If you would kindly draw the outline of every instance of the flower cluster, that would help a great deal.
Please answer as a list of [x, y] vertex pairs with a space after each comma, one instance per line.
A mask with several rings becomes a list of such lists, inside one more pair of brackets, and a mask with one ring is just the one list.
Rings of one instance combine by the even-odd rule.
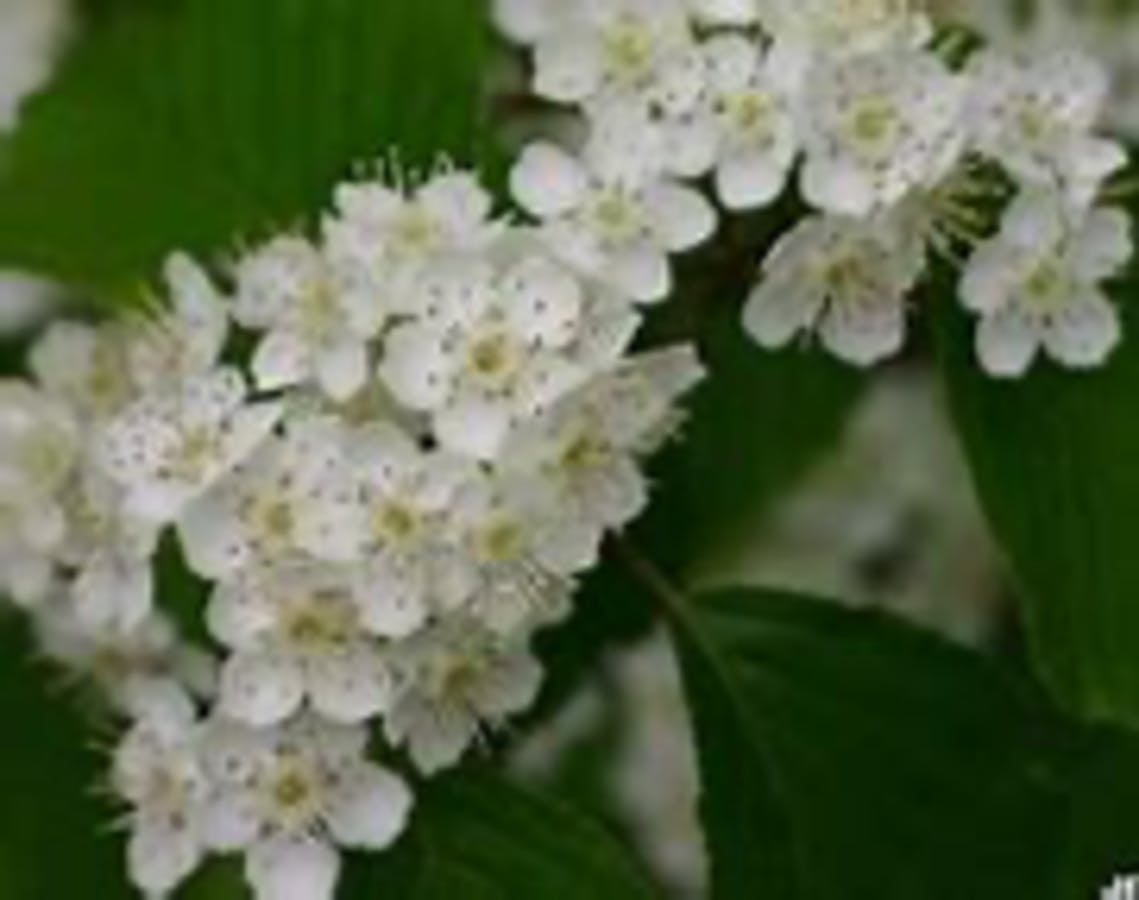
[[[670, 291], [669, 255], [689, 249], [714, 233], [717, 214], [708, 192], [728, 213], [768, 208], [794, 187], [809, 211], [769, 248], [745, 310], [744, 326], [761, 346], [775, 348], [810, 333], [835, 355], [855, 365], [869, 365], [899, 353], [905, 342], [907, 305], [937, 252], [953, 260], [966, 251], [961, 303], [979, 318], [977, 352], [986, 371], [1004, 377], [1023, 374], [1041, 349], [1061, 364], [1082, 369], [1103, 363], [1120, 339], [1119, 316], [1102, 288], [1131, 258], [1130, 221], [1122, 211], [1098, 206], [1104, 183], [1127, 163], [1123, 149], [1096, 133], [1110, 84], [1101, 64], [1072, 48], [982, 49], [966, 57], [954, 40], [944, 40], [915, 0], [497, 0], [497, 21], [507, 37], [531, 50], [534, 93], [582, 112], [587, 137], [572, 150], [541, 141], [526, 148], [513, 173], [512, 192], [568, 264], [650, 303]], [[994, 202], [1015, 191], [994, 237], [986, 234]]]
[[[472, 175], [447, 170], [413, 188], [374, 180], [342, 184], [317, 240], [283, 235], [247, 253], [217, 281], [181, 254], [166, 264], [167, 297], [146, 314], [98, 325], [59, 321], [31, 351], [32, 380], [0, 382], [0, 587], [32, 614], [48, 654], [103, 685], [132, 724], [114, 759], [113, 786], [130, 806], [130, 875], [147, 896], [166, 896], [209, 852], [245, 853], [247, 877], [262, 900], [332, 897], [341, 848], [383, 849], [402, 831], [413, 802], [408, 783], [369, 755], [377, 740], [425, 776], [455, 764], [479, 735], [532, 704], [543, 673], [531, 650], [533, 635], [566, 615], [578, 574], [596, 564], [603, 535], [628, 523], [645, 506], [648, 486], [639, 464], [676, 426], [675, 403], [702, 375], [693, 350], [681, 345], [632, 355], [642, 299], [557, 257], [538, 230], [495, 217], [490, 197]], [[203, 604], [164, 592], [180, 566], [209, 589]], [[172, 623], [173, 613], [199, 619], [210, 646], [193, 646]]]
[[1084, 0], [1037, 0], [1020, 9], [1014, 4], [989, 2], [985, 0], [941, 0], [934, 6], [944, 6], [943, 17], [970, 27], [998, 46], [1018, 48], [1022, 52], [1030, 52], [1058, 44], [1075, 45], [1099, 59], [1110, 72], [1111, 92], [1105, 107], [1105, 124], [1110, 131], [1133, 144], [1139, 137], [1139, 10], [1126, 3], [1089, 3]]

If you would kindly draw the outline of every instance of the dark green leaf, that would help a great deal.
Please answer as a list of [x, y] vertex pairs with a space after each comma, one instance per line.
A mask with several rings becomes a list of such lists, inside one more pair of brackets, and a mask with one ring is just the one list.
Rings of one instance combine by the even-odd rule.
[[656, 468], [657, 492], [649, 515], [638, 531], [638, 543], [649, 548], [657, 561], [678, 575], [727, 551], [759, 523], [774, 501], [786, 493], [827, 448], [833, 447], [865, 381], [853, 370], [827, 358], [820, 350], [793, 350], [776, 354], [761, 350], [743, 332], [735, 309], [721, 308], [705, 321], [698, 339], [708, 376], [691, 401], [689, 417], [677, 442], [663, 456]]
[[1000, 382], [983, 375], [972, 353], [972, 325], [946, 300], [940, 316], [939, 345], [952, 405], [980, 494], [993, 528], [1007, 553], [1023, 595], [1031, 645], [1044, 678], [1066, 706], [1085, 716], [1139, 725], [1139, 556], [1134, 550], [1134, 527], [1139, 518], [1139, 363], [1139, 317], [1132, 296], [1125, 299], [1128, 339], [1107, 368], [1086, 374], [1060, 370], [1043, 361], [1023, 380]]
[[417, 787], [417, 806], [411, 829], [395, 850], [379, 860], [361, 861], [349, 874], [342, 893], [346, 900], [398, 897], [404, 900], [647, 900], [656, 894], [606, 831], [569, 809], [487, 773], [457, 773]]
[[121, 844], [111, 830], [115, 810], [100, 801], [94, 792], [104, 777], [104, 756], [92, 748], [95, 739], [71, 709], [70, 700], [57, 681], [55, 690], [49, 690], [50, 668], [32, 663], [30, 646], [9, 618], [0, 619], [0, 709], [4, 714], [5, 728], [0, 759], [0, 900], [59, 900], [63, 898], [96, 897], [102, 900], [130, 900], [134, 895], [126, 884]]
[[54, 84], [28, 105], [22, 127], [0, 150], [0, 261], [100, 286], [124, 288], [151, 274], [165, 254], [176, 247], [204, 254], [232, 249], [237, 241], [309, 220], [328, 203], [330, 186], [354, 165], [393, 153], [407, 166], [429, 166], [446, 153], [461, 161], [473, 158], [478, 137], [486, 10], [480, 0], [381, 2], [374, 0], [182, 0], [132, 5], [117, 15], [114, 5], [66, 59]]
[[[764, 896], [767, 900], [973, 900], [1054, 897], [1055, 877], [1049, 866], [1061, 842], [1069, 806], [1049, 740], [1060, 732], [1035, 693], [1010, 680], [985, 659], [885, 618], [795, 597], [740, 591], [701, 596], [677, 619], [676, 636], [698, 738], [704, 789], [702, 811], [711, 853], [714, 896], [726, 900]], [[1083, 884], [1084, 896], [1091, 896], [1095, 884]]]

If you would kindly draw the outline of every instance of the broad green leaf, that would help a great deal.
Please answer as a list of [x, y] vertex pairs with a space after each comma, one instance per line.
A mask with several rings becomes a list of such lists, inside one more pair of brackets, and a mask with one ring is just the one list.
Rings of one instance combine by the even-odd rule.
[[10, 617], [0, 618], [0, 707], [6, 724], [0, 751], [0, 900], [59, 900], [63, 898], [94, 897], [107, 900], [130, 900], [135, 896], [126, 884], [121, 844], [111, 830], [115, 811], [95, 794], [104, 777], [104, 756], [93, 748], [95, 737], [74, 713], [70, 698], [48, 666], [34, 663], [29, 642]]
[[1078, 900], [1096, 895], [1090, 888], [1096, 885], [1107, 886], [1116, 876], [1139, 875], [1139, 835], [1131, 824], [1139, 805], [1139, 741], [1134, 734], [1098, 730], [1078, 738], [1065, 767], [1071, 802], [1062, 854], [1057, 858], [1055, 888], [1047, 897], [1062, 900]]
[[[740, 590], [699, 597], [677, 613], [675, 633], [696, 730], [703, 782], [702, 814], [712, 861], [713, 896], [719, 900], [762, 897], [766, 900], [972, 900], [1058, 897], [1052, 863], [1063, 838], [1069, 803], [1051, 747], [1055, 723], [1035, 693], [1008, 678], [986, 659], [885, 618], [796, 597]], [[1095, 884], [1083, 884], [1083, 896], [1092, 896]]]
[[1139, 321], [1133, 297], [1121, 296], [1127, 319], [1125, 343], [1107, 367], [1090, 373], [1065, 372], [1042, 360], [1025, 379], [1008, 382], [995, 381], [980, 370], [972, 350], [972, 326], [947, 298], [939, 319], [940, 354], [955, 417], [987, 515], [1008, 556], [1025, 603], [1025, 615], [1035, 658], [1045, 680], [1066, 706], [1086, 716], [1139, 726], [1139, 558], [1133, 537], [1139, 511]]
[[350, 874], [342, 893], [345, 900], [369, 900], [395, 896], [405, 900], [646, 900], [657, 894], [608, 833], [569, 808], [485, 772], [463, 772], [439, 778], [417, 788], [417, 806], [409, 833], [392, 852], [377, 860], [361, 861]]
[[406, 166], [428, 167], [445, 155], [470, 162], [479, 139], [480, 93], [486, 11], [481, 0], [382, 2], [375, 0], [183, 0], [106, 5], [103, 20], [76, 43], [54, 82], [28, 105], [21, 127], [0, 149], [0, 262], [98, 286], [124, 289], [152, 274], [165, 254], [176, 247], [203, 254], [230, 251], [241, 241], [310, 220], [328, 203], [330, 188], [356, 165], [392, 154]]
[[793, 486], [819, 456], [834, 445], [865, 382], [861, 374], [830, 359], [818, 348], [772, 353], [759, 348], [743, 332], [735, 308], [718, 308], [703, 322], [696, 337], [708, 375], [689, 403], [688, 417], [678, 437], [656, 466], [656, 493], [651, 511], [638, 532], [638, 542], [650, 549], [654, 557], [672, 571], [686, 575], [693, 566], [712, 564], [761, 521], [762, 515]]

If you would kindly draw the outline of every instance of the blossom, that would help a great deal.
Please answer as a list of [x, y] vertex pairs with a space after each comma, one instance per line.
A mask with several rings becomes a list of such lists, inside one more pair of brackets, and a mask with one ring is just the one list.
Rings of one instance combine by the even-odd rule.
[[79, 454], [79, 434], [77, 425], [67, 408], [46, 396], [27, 383], [15, 380], [2, 380], [0, 384], [0, 585], [19, 601], [29, 603], [41, 597], [49, 587], [53, 555], [66, 535], [66, 517], [59, 495], [74, 470]]
[[326, 217], [323, 227], [323, 249], [342, 305], [351, 310], [365, 332], [374, 331], [390, 316], [408, 310], [407, 294], [417, 277], [438, 258], [453, 254], [478, 253], [499, 236], [503, 228], [492, 216], [493, 199], [470, 173], [444, 170], [411, 190], [374, 180], [341, 184], [335, 191], [335, 212]]
[[689, 0], [688, 5], [695, 20], [699, 24], [746, 26], [757, 24], [761, 17], [761, 7], [767, 0]]
[[279, 404], [270, 402], [247, 404], [247, 389], [243, 375], [233, 368], [221, 368], [190, 379], [170, 389], [139, 398], [108, 425], [102, 447], [102, 462], [108, 475], [126, 489], [126, 503], [134, 513], [161, 523], [175, 521], [187, 505], [243, 461], [272, 430], [282, 411]]
[[399, 646], [397, 664], [406, 675], [383, 724], [389, 741], [405, 746], [420, 770], [429, 775], [454, 764], [478, 733], [482, 724], [495, 725], [532, 704], [541, 680], [541, 666], [518, 639], [501, 636], [459, 618], [415, 636]]
[[893, 49], [915, 48], [925, 44], [932, 35], [932, 27], [928, 17], [913, 0], [762, 0], [760, 12], [762, 23], [777, 43], [798, 55], [826, 60], [859, 55], [871, 55]]
[[695, 98], [700, 86], [699, 60], [696, 55], [689, 17], [681, 0], [581, 0], [559, 14], [523, 24], [519, 16], [507, 20], [508, 29], [517, 34], [536, 31], [534, 51], [534, 87], [536, 94], [561, 103], [582, 103], [613, 95], [633, 96], [666, 112], [680, 112]]
[[964, 147], [962, 108], [965, 95], [963, 82], [932, 55], [914, 50], [860, 57], [815, 68], [807, 79], [800, 109], [800, 124], [806, 157], [801, 180], [801, 190], [806, 200], [821, 210], [861, 217], [894, 204], [915, 188], [932, 185], [947, 175]]
[[420, 628], [437, 607], [453, 608], [467, 597], [473, 586], [473, 569], [448, 540], [451, 504], [465, 481], [476, 476], [474, 465], [443, 450], [423, 451], [407, 433], [391, 423], [375, 423], [358, 428], [349, 438], [349, 458], [357, 480], [365, 527], [362, 561], [354, 569], [356, 599], [365, 628], [380, 636], [403, 637]]
[[557, 504], [557, 496], [550, 484], [488, 472], [464, 485], [451, 504], [454, 534], [475, 574], [475, 586], [463, 606], [466, 611], [492, 629], [507, 634], [552, 623], [567, 615], [571, 576], [596, 564], [602, 529], [597, 523], [563, 515]]
[[641, 458], [654, 450], [676, 420], [675, 406], [677, 399], [701, 379], [703, 371], [691, 348], [670, 348], [643, 354], [597, 377], [561, 401], [545, 415], [531, 422], [504, 448], [500, 467], [513, 475], [553, 489], [552, 503], [558, 507], [561, 520], [578, 521], [598, 530], [623, 527], [641, 512], [648, 500], [648, 484], [640, 466]]
[[366, 342], [378, 331], [383, 321], [384, 310], [368, 303], [368, 296], [341, 289], [335, 272], [321, 252], [302, 238], [281, 236], [242, 260], [237, 272], [238, 286], [233, 313], [239, 323], [264, 333], [253, 356], [251, 367], [258, 387], [268, 391], [312, 381], [334, 399], [345, 400], [359, 390], [367, 380], [368, 358]]
[[225, 581], [246, 567], [304, 553], [329, 562], [349, 562], [356, 559], [359, 551], [358, 508], [343, 457], [342, 430], [336, 420], [321, 416], [289, 420], [284, 434], [266, 439], [257, 451], [188, 508], [177, 524], [188, 563], [202, 576]]
[[118, 323], [93, 326], [61, 319], [51, 323], [30, 349], [29, 366], [41, 390], [68, 406], [79, 419], [88, 422], [103, 422], [122, 412], [127, 405], [138, 398], [138, 389], [132, 377], [128, 356], [127, 328]]
[[166, 260], [164, 274], [168, 290], [170, 310], [137, 314], [127, 322], [122, 335], [131, 376], [138, 390], [151, 391], [164, 382], [174, 383], [207, 373], [217, 364], [228, 335], [229, 313], [227, 305], [204, 271], [185, 254], [175, 253]]
[[924, 251], [887, 216], [871, 221], [815, 216], [804, 220], [777, 242], [764, 262], [762, 279], [749, 298], [744, 311], [744, 328], [762, 347], [781, 348], [800, 332], [816, 330], [824, 345], [839, 358], [863, 367], [896, 353], [902, 347], [905, 331], [905, 300], [924, 270]]
[[74, 573], [71, 589], [75, 613], [81, 623], [93, 630], [108, 629], [128, 633], [142, 624], [152, 611], [154, 588], [153, 557], [156, 553], [160, 529], [155, 522], [133, 515], [125, 506], [123, 491], [89, 460], [62, 495], [68, 525], [65, 540], [56, 553], [57, 561]]
[[361, 616], [346, 577], [335, 568], [307, 562], [281, 562], [267, 569], [255, 569], [215, 589], [206, 616], [213, 635], [233, 651], [221, 667], [218, 708], [228, 716], [258, 727], [276, 724], [296, 712], [306, 698], [313, 709], [329, 720], [350, 723], [366, 720], [385, 709], [390, 691], [390, 674], [379, 646], [362, 630]]
[[1054, 193], [1033, 191], [1021, 195], [1006, 212], [998, 235], [978, 248], [968, 263], [960, 285], [963, 305], [982, 316], [977, 335], [977, 351], [983, 367], [995, 376], [1014, 377], [1025, 373], [1040, 347], [1056, 361], [1073, 368], [1088, 368], [1102, 364], [1121, 339], [1119, 316], [1100, 284], [1120, 271], [1133, 253], [1129, 217], [1119, 209], [1099, 208], [1085, 212]]
[[382, 850], [395, 841], [406, 825], [412, 803], [411, 792], [400, 778], [366, 759], [367, 731], [361, 727], [336, 725], [306, 714], [272, 730], [255, 730], [222, 722], [214, 723], [203, 745], [203, 760], [213, 786], [205, 815], [205, 834], [210, 846], [225, 852], [245, 851], [246, 876], [259, 900], [331, 900], [341, 864], [336, 847]]
[[389, 388], [404, 405], [431, 414], [437, 437], [448, 449], [482, 459], [492, 458], [516, 418], [531, 414], [547, 405], [584, 378], [583, 366], [573, 358], [585, 301], [580, 283], [564, 267], [549, 259], [540, 246], [509, 248], [502, 261], [484, 258], [441, 261], [423, 282], [422, 317], [398, 325], [388, 336], [379, 370]]
[[175, 684], [165, 683], [147, 690], [145, 702], [135, 710], [140, 716], [116, 749], [113, 762], [113, 783], [118, 793], [131, 807], [128, 819], [131, 833], [128, 850], [128, 869], [134, 885], [151, 895], [167, 895], [194, 870], [205, 854], [202, 820], [208, 787], [198, 754], [199, 727], [192, 702]]
[[7, 336], [24, 334], [43, 321], [57, 308], [61, 293], [56, 285], [32, 276], [14, 273], [0, 273], [0, 335]]
[[[116, 758], [114, 786], [129, 809], [131, 877], [149, 896], [169, 895], [207, 853], [244, 853], [246, 877], [260, 900], [332, 900], [344, 849], [383, 850], [406, 825], [413, 798], [403, 781], [369, 759], [369, 737], [381, 733], [427, 774], [455, 764], [483, 729], [496, 727], [534, 702], [543, 674], [531, 648], [536, 633], [566, 617], [578, 577], [597, 562], [603, 535], [627, 524], [647, 503], [647, 483], [639, 466], [680, 420], [675, 404], [702, 374], [691, 348], [632, 353], [644, 303], [668, 288], [668, 253], [694, 245], [716, 225], [710, 203], [663, 171], [666, 93], [632, 97], [597, 99], [590, 139], [580, 162], [581, 194], [540, 225], [495, 219], [487, 191], [469, 173], [442, 172], [415, 188], [375, 181], [344, 185], [318, 237], [280, 236], [242, 256], [216, 283], [189, 258], [176, 254], [166, 263], [166, 307], [94, 325], [57, 325], [34, 348], [35, 382], [0, 385], [0, 578], [37, 603], [30, 611], [44, 652], [75, 675], [90, 679], [130, 724]], [[182, 564], [207, 585], [203, 615], [211, 642], [206, 650], [183, 638], [167, 607], [166, 580]], [[598, 235], [590, 228], [616, 226], [596, 189], [620, 198], [616, 212], [640, 217], [633, 231]], [[621, 267], [642, 288], [638, 297], [622, 287]], [[558, 236], [577, 234], [576, 249]]]
[[57, 53], [65, 44], [73, 11], [63, 0], [12, 0], [0, 6], [0, 118], [0, 132], [8, 132], [18, 124], [23, 103], [48, 80], [53, 68]]
[[[577, 158], [551, 144], [539, 142], [526, 147], [511, 174], [511, 191], [521, 206], [542, 222], [542, 233], [552, 250], [587, 276], [599, 279], [621, 295], [646, 303], [662, 300], [672, 288], [669, 254], [690, 250], [711, 236], [717, 223], [714, 211], [700, 193], [679, 183], [647, 165], [635, 177], [629, 172], [616, 173], [601, 165], [592, 165], [589, 158]], [[593, 159], [607, 153], [599, 149]], [[627, 125], [635, 129], [638, 123], [634, 120]]]
[[735, 210], [749, 209], [769, 204], [781, 193], [798, 151], [794, 88], [783, 78], [778, 59], [762, 51], [754, 41], [738, 34], [730, 33], [707, 40], [703, 48], [707, 64], [706, 84], [699, 108], [682, 123], [672, 124], [672, 146], [689, 160], [681, 174], [703, 175], [700, 159], [706, 154], [715, 173], [717, 195], [727, 208]]
[[985, 50], [968, 66], [972, 89], [968, 109], [972, 141], [978, 150], [996, 161], [1025, 186], [1062, 188], [1078, 203], [1090, 202], [1104, 179], [1127, 163], [1121, 146], [1094, 135], [1109, 89], [1107, 74], [1096, 60], [1070, 48], [1054, 48], [1028, 56]]
[[184, 642], [172, 621], [156, 608], [131, 629], [93, 627], [76, 615], [72, 596], [57, 587], [33, 611], [33, 623], [38, 645], [45, 656], [78, 680], [90, 682], [115, 709], [129, 713], [133, 697], [139, 689], [159, 680], [174, 680], [197, 696], [212, 696], [216, 674], [212, 657], [204, 651]]

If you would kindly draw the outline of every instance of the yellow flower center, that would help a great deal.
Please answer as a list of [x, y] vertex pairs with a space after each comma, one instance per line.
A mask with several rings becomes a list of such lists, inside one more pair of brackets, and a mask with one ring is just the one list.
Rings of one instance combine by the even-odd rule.
[[515, 561], [522, 556], [525, 546], [525, 538], [522, 526], [512, 519], [502, 518], [481, 529], [475, 536], [474, 542], [476, 554], [483, 561], [489, 563], [503, 563]]
[[593, 205], [593, 217], [603, 234], [611, 241], [618, 242], [631, 239], [639, 235], [644, 229], [644, 220], [637, 205], [624, 191], [612, 189], [603, 192], [597, 197]]
[[391, 229], [389, 239], [397, 254], [401, 256], [417, 256], [429, 251], [436, 247], [441, 237], [439, 225], [434, 216], [420, 206], [412, 204], [406, 207], [396, 218]]
[[348, 597], [333, 591], [322, 591], [301, 599], [286, 610], [282, 623], [282, 630], [289, 643], [299, 650], [321, 652], [344, 645], [357, 633], [358, 619], [353, 605]]
[[375, 539], [381, 542], [394, 545], [405, 544], [414, 540], [420, 533], [421, 519], [417, 511], [410, 506], [397, 500], [388, 500], [377, 504], [373, 509], [371, 519], [372, 533]]
[[1051, 257], [1046, 257], [1028, 275], [1024, 283], [1024, 291], [1033, 305], [1042, 310], [1053, 310], [1063, 306], [1069, 300], [1072, 290], [1072, 283], [1068, 272], [1062, 263]]
[[647, 77], [651, 71], [654, 58], [654, 42], [652, 33], [647, 25], [633, 17], [625, 16], [618, 20], [605, 34], [603, 39], [605, 54], [609, 68], [615, 77], [629, 81], [636, 81]]
[[205, 426], [194, 426], [183, 431], [181, 442], [166, 468], [171, 476], [194, 482], [203, 477], [220, 455], [220, 439], [215, 429]]
[[564, 446], [560, 459], [561, 467], [568, 472], [580, 472], [595, 468], [603, 464], [608, 457], [608, 448], [606, 444], [599, 436], [588, 430], [583, 430], [571, 438]]
[[490, 387], [501, 387], [506, 385], [517, 372], [521, 364], [522, 350], [511, 336], [503, 331], [495, 330], [477, 337], [468, 344], [466, 355], [466, 369], [477, 380]]
[[774, 105], [769, 95], [756, 91], [747, 91], [723, 98], [723, 113], [736, 130], [744, 134], [763, 137], [769, 130], [774, 111]]
[[855, 145], [865, 151], [876, 152], [890, 147], [895, 141], [899, 128], [899, 121], [896, 107], [888, 98], [880, 95], [876, 95], [863, 98], [852, 108], [848, 121], [848, 134]]

